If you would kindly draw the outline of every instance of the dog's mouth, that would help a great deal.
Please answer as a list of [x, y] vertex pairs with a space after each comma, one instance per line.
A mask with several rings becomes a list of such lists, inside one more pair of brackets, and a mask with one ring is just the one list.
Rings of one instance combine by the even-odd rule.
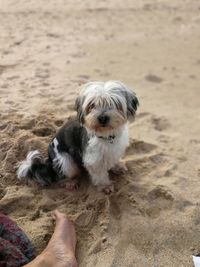
[[109, 125], [106, 124], [101, 124], [100, 127], [105, 128]]
[[95, 128], [95, 132], [105, 132], [113, 130], [113, 126], [112, 128], [111, 126], [107, 124], [108, 125], [97, 125]]

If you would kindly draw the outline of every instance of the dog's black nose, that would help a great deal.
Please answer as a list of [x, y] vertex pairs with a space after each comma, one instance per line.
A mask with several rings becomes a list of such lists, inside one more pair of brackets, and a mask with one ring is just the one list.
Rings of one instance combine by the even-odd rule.
[[110, 118], [108, 117], [110, 116], [104, 115], [100, 115], [98, 118], [99, 123], [103, 126], [104, 126], [108, 123]]

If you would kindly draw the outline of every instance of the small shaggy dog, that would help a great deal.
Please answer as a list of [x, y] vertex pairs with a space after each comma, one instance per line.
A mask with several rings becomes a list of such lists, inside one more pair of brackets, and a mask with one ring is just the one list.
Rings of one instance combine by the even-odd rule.
[[48, 150], [48, 158], [43, 159], [41, 155], [37, 150], [29, 152], [26, 159], [19, 164], [17, 175], [19, 179], [28, 179], [35, 180], [42, 185], [47, 185], [53, 182], [66, 178], [71, 179], [79, 175], [81, 167], [85, 168], [89, 174], [92, 182], [99, 189], [108, 193], [114, 190], [112, 182], [110, 181], [108, 171], [117, 168], [119, 169], [120, 164], [119, 160], [124, 153], [129, 141], [128, 138], [128, 129], [127, 122], [130, 117], [134, 117], [139, 103], [135, 93], [130, 90], [123, 84], [117, 81], [109, 81], [105, 82], [91, 82], [85, 85], [76, 101], [77, 119], [67, 122], [57, 133], [49, 145]]

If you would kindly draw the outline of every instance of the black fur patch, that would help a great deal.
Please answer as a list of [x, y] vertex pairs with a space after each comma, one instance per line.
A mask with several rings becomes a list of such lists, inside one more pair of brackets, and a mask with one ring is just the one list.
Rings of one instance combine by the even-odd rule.
[[137, 108], [139, 104], [138, 98], [136, 97], [135, 93], [130, 91], [131, 92], [126, 91], [125, 90], [124, 95], [126, 99], [127, 105], [127, 116], [134, 116], [137, 110]]
[[[68, 122], [59, 130], [54, 138], [57, 138], [58, 144], [57, 149], [59, 153], [64, 152], [70, 154], [73, 159], [79, 167], [82, 167], [83, 161], [82, 159], [84, 151], [88, 141], [87, 133], [85, 128], [81, 126], [77, 119], [75, 119]], [[64, 178], [64, 176], [59, 169], [53, 169], [53, 161], [57, 156], [55, 152], [55, 146], [53, 142], [53, 138], [48, 147], [48, 158], [44, 159], [40, 156], [33, 157], [32, 160], [31, 165], [27, 171], [27, 179], [34, 180], [41, 185], [44, 186], [50, 185], [52, 183]]]
[[[81, 126], [78, 120], [72, 120], [68, 122], [57, 132], [56, 136], [55, 136], [59, 144], [58, 145], [58, 152], [66, 152], [71, 155], [74, 160], [78, 165], [82, 165], [83, 161], [82, 162], [83, 153], [87, 145], [88, 139], [87, 133], [85, 128]], [[49, 145], [49, 155], [53, 155], [52, 150], [51, 152], [51, 148]], [[53, 160], [52, 156], [51, 159]]]

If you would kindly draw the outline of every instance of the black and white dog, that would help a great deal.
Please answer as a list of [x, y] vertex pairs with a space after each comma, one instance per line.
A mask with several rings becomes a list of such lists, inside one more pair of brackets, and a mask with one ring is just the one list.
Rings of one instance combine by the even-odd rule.
[[91, 178], [92, 183], [100, 189], [106, 192], [111, 192], [114, 190], [113, 185], [109, 179], [108, 171], [118, 166], [120, 159], [123, 155], [128, 144], [128, 129], [127, 122], [129, 118], [134, 117], [139, 103], [135, 93], [130, 90], [123, 84], [117, 81], [109, 81], [105, 82], [91, 82], [85, 85], [76, 101], [77, 119], [67, 122], [58, 132], [49, 145], [48, 150], [48, 158], [43, 159], [41, 155], [37, 150], [29, 152], [26, 159], [19, 164], [17, 175], [19, 179], [28, 179], [35, 180], [42, 185], [47, 185], [64, 178], [72, 179], [79, 174], [81, 167], [84, 167], [88, 172]]

